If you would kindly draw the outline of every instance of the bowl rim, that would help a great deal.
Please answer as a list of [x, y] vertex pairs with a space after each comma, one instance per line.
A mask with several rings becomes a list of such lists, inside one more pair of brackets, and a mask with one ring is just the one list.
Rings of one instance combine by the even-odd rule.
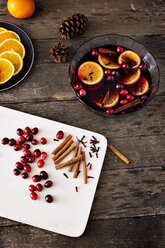
[[[83, 42], [77, 49], [74, 53], [70, 61], [68, 73], [69, 80], [71, 87], [73, 91], [76, 96], [77, 99], [88, 109], [90, 109], [90, 111], [96, 113], [96, 114], [101, 116], [105, 118], [114, 118], [124, 116], [128, 116], [137, 112], [145, 108], [153, 99], [157, 93], [160, 85], [160, 70], [155, 57], [148, 49], [147, 47], [142, 44], [142, 43], [131, 37], [127, 35], [118, 34], [112, 33], [108, 33], [106, 34], [98, 35], [89, 39], [88, 40]], [[104, 112], [102, 112], [93, 108], [93, 107], [89, 105], [80, 98], [77, 95], [72, 85], [72, 81], [70, 77], [70, 72], [72, 61], [74, 58], [79, 49], [85, 44], [91, 41], [92, 40], [96, 39], [104, 36], [115, 36], [120, 37], [127, 38], [137, 43], [138, 43], [145, 48], [148, 53], [152, 56], [156, 63], [156, 65], [158, 76], [158, 82], [157, 87], [152, 97], [149, 101], [145, 102], [144, 103], [142, 107], [137, 109], [137, 110], [126, 113], [123, 114], [125, 115], [119, 114], [115, 114], [113, 115], [107, 114]]]

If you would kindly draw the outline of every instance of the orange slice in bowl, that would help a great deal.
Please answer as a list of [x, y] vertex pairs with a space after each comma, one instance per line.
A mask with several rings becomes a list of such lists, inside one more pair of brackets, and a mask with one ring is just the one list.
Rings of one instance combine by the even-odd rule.
[[0, 33], [6, 31], [8, 31], [4, 28], [0, 27]]
[[127, 74], [121, 75], [119, 79], [118, 80], [121, 84], [130, 85], [135, 83], [140, 78], [141, 72], [139, 68], [138, 69], [132, 70], [130, 70]]
[[90, 61], [86, 61], [88, 62], [85, 62], [79, 66], [77, 74], [80, 80], [85, 84], [90, 85], [94, 85], [98, 83], [102, 80], [104, 73], [102, 68], [98, 63]]
[[20, 42], [20, 38], [17, 33], [14, 33], [16, 32], [6, 30], [6, 31], [0, 33], [0, 43], [1, 43], [7, 39], [11, 39], [10, 38], [19, 40]]
[[12, 63], [8, 60], [3, 58], [0, 58], [0, 84], [6, 83], [13, 75], [14, 73], [14, 67]]
[[115, 56], [110, 56], [103, 53], [99, 53], [98, 58], [98, 60], [103, 67], [111, 69], [117, 69], [121, 67], [120, 63], [119, 65], [117, 59], [118, 58], [113, 57]]
[[149, 85], [148, 81], [145, 77], [141, 76], [140, 78], [135, 84], [128, 86], [128, 90], [133, 94], [139, 96], [144, 94], [148, 91], [149, 87]]
[[125, 63], [127, 63], [132, 66], [133, 69], [138, 67], [140, 65], [141, 61], [141, 60], [138, 54], [130, 50], [127, 50], [122, 53], [120, 55], [118, 59], [118, 63], [120, 64]]

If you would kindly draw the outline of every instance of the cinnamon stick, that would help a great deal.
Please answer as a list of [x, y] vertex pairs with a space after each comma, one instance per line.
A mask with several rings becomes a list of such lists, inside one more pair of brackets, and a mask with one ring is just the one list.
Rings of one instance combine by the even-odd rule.
[[72, 165], [70, 164], [75, 163], [83, 159], [83, 155], [82, 154], [78, 156], [77, 156], [74, 158], [65, 162], [60, 164], [55, 167], [56, 169], [57, 170], [69, 165]]
[[62, 153], [66, 151], [69, 146], [73, 143], [73, 141], [71, 138], [57, 153], [51, 158], [54, 160], [56, 160]]
[[[78, 161], [75, 165], [74, 171], [73, 178], [76, 178], [78, 174], [80, 163], [80, 161]], [[81, 155], [82, 151], [82, 147], [79, 147], [78, 154], [78, 156]]]
[[[76, 147], [72, 158], [75, 158], [77, 155], [79, 147], [80, 141], [77, 141], [76, 143]], [[70, 165], [68, 169], [68, 172], [71, 172], [73, 167], [75, 164], [74, 163]]]
[[82, 152], [83, 158], [82, 162], [83, 160], [83, 174], [84, 180], [84, 184], [87, 184], [87, 168], [86, 163], [85, 152]]
[[127, 164], [129, 164], [130, 160], [129, 160], [122, 154], [114, 147], [113, 146], [108, 144], [109, 149], [114, 153], [122, 160]]
[[142, 101], [139, 99], [135, 99], [135, 100], [121, 106], [116, 108], [114, 111], [115, 114], [128, 109], [129, 108], [137, 105]]
[[59, 157], [54, 161], [54, 164], [57, 164], [61, 162], [74, 148], [75, 150], [75, 145], [74, 144], [72, 145]]
[[102, 102], [101, 106], [103, 107], [105, 104], [109, 96], [109, 90], [107, 90], [107, 91]]
[[54, 155], [67, 143], [72, 137], [72, 135], [68, 135], [64, 141], [55, 149], [53, 150], [52, 154], [54, 154]]

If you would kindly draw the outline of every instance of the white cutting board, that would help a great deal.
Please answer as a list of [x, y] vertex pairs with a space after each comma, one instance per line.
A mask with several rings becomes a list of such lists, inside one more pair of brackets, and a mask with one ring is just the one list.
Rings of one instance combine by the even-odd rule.
[[[103, 135], [57, 122], [3, 107], [0, 107], [0, 140], [4, 137], [13, 138], [17, 139], [16, 128], [32, 127], [39, 127], [39, 133], [35, 137], [38, 141], [42, 137], [46, 137], [48, 141], [46, 145], [31, 146], [31, 150], [33, 151], [37, 148], [48, 153], [48, 157], [45, 161], [45, 166], [40, 169], [37, 167], [36, 162], [32, 164], [32, 170], [29, 174], [29, 178], [25, 180], [20, 176], [14, 176], [13, 171], [15, 164], [22, 155], [22, 150], [15, 152], [11, 146], [0, 144], [0, 216], [41, 228], [72, 237], [78, 237], [84, 232], [89, 216], [103, 163], [107, 146], [107, 140]], [[65, 139], [59, 142], [53, 141], [58, 130], [63, 130], [65, 135], [64, 138], [69, 134], [73, 135], [73, 140], [76, 141], [76, 137], [81, 138], [84, 134], [87, 141], [87, 148], [83, 148], [86, 153], [86, 161], [92, 163], [92, 170], [88, 170], [88, 175], [94, 177], [94, 179], [88, 179], [86, 186], [83, 182], [82, 164], [80, 168], [81, 172], [76, 180], [73, 177], [73, 172], [69, 173], [67, 168], [56, 170], [51, 158], [52, 156], [51, 152]], [[42, 170], [48, 171], [49, 179], [53, 181], [53, 186], [50, 188], [44, 188], [42, 192], [38, 192], [38, 200], [34, 201], [30, 199], [30, 192], [28, 189], [29, 184], [34, 184], [31, 178], [33, 175], [38, 174]], [[96, 159], [95, 153], [91, 159], [89, 153], [89, 141], [92, 137], [93, 134], [100, 142], [99, 145], [100, 146], [99, 157]], [[46, 194], [50, 194], [54, 197], [54, 202], [49, 204], [44, 199]], [[64, 161], [68, 160], [72, 157], [73, 153], [72, 152]], [[64, 173], [68, 174], [68, 180], [63, 174]], [[75, 189], [76, 185], [79, 188], [77, 193]], [[45, 180], [41, 180], [40, 183], [44, 184]]]

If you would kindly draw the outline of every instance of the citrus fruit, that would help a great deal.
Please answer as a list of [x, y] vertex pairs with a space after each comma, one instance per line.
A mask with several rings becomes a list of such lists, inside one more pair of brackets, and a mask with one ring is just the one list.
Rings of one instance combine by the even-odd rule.
[[131, 65], [132, 68], [136, 68], [140, 65], [141, 61], [141, 60], [138, 54], [130, 50], [127, 50], [122, 53], [120, 55], [118, 59], [118, 63], [120, 64], [125, 63], [129, 63], [127, 64]]
[[14, 16], [16, 18], [27, 18], [32, 16], [35, 10], [35, 5], [34, 0], [25, 0], [27, 1], [19, 0], [8, 0], [7, 6], [8, 10], [12, 16]]
[[139, 68], [137, 69], [131, 70], [126, 74], [122, 75], [124, 74], [121, 75], [119, 79], [118, 78], [119, 83], [127, 85], [135, 84], [134, 83], [140, 78], [141, 72]]
[[141, 76], [140, 78], [135, 84], [128, 86], [129, 91], [133, 94], [138, 96], [141, 95], [145, 94], [148, 90], [149, 89], [149, 85], [148, 81], [145, 77]]
[[6, 31], [6, 29], [1, 27], [0, 28], [0, 33]]
[[98, 58], [98, 60], [103, 67], [111, 69], [117, 69], [121, 67], [120, 63], [119, 65], [117, 59], [118, 58], [113, 57], [115, 56], [110, 56], [108, 55], [103, 53], [99, 53]]
[[102, 68], [98, 63], [90, 61], [87, 61], [79, 66], [77, 76], [78, 74], [79, 79], [85, 84], [90, 85], [94, 85], [98, 83], [102, 80], [104, 73]]
[[4, 58], [9, 60], [14, 66], [15, 71], [14, 72], [13, 76], [18, 74], [21, 70], [23, 66], [23, 61], [21, 57], [18, 53], [9, 51], [6, 51], [0, 54], [0, 58]]
[[14, 72], [14, 67], [12, 63], [8, 60], [3, 58], [0, 58], [0, 84], [2, 84], [6, 82], [13, 76]]
[[20, 55], [23, 59], [25, 55], [25, 49], [22, 43], [19, 41], [15, 39], [8, 39], [6, 40], [0, 44], [0, 53], [4, 52], [5, 51], [13, 51], [19, 53], [17, 54], [21, 54]]
[[18, 34], [14, 33], [16, 32], [6, 30], [6, 31], [0, 33], [0, 44], [7, 39], [14, 38], [12, 39], [16, 39], [20, 41], [20, 36], [19, 38]]

